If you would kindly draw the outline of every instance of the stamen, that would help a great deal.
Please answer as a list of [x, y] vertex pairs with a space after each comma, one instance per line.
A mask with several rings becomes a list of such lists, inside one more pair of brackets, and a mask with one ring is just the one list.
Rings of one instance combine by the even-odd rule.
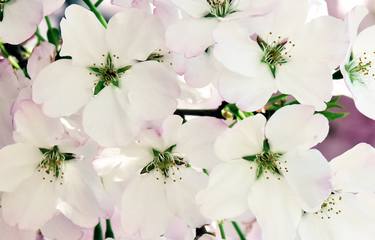
[[[356, 59], [352, 54], [350, 57], [349, 63], [345, 65], [345, 69], [348, 74], [349, 74], [349, 78], [352, 83], [358, 82], [362, 84], [365, 84], [365, 79], [369, 77], [375, 80], [375, 70], [373, 69], [372, 62], [369, 58], [368, 54], [367, 52], [363, 52], [362, 56], [357, 57]], [[375, 55], [375, 52], [371, 53]]]
[[132, 67], [130, 65], [118, 68], [116, 68], [113, 59], [120, 59], [117, 55], [108, 53], [107, 55], [103, 54], [102, 55], [105, 59], [105, 61], [100, 63], [98, 68], [98, 64], [94, 63], [93, 64], [93, 65], [88, 67], [89, 71], [89, 75], [94, 75], [98, 78], [95, 84], [94, 93], [94, 95], [96, 95], [103, 89], [107, 86], [113, 85], [114, 86], [119, 87], [120, 83], [120, 79], [123, 74]]
[[339, 202], [342, 201], [343, 197], [338, 193], [332, 192], [330, 196], [328, 197], [326, 201], [324, 201], [322, 205], [320, 210], [314, 213], [314, 214], [318, 216], [323, 220], [328, 220], [340, 214], [342, 214], [343, 210], [340, 207]]
[[224, 17], [234, 12], [235, 12], [232, 5], [233, 0], [207, 0], [208, 4], [211, 6], [211, 10], [209, 14], [205, 17]]
[[60, 179], [62, 184], [62, 182], [64, 174], [63, 169], [64, 171], [64, 163], [75, 158], [75, 155], [71, 153], [61, 153], [58, 147], [59, 146], [55, 146], [50, 149], [42, 148], [38, 149], [42, 152], [43, 156], [43, 157], [40, 163], [38, 164], [37, 171], [45, 174], [47, 175], [43, 176], [43, 180], [46, 180], [46, 177], [51, 178], [49, 181], [52, 182], [55, 180]]

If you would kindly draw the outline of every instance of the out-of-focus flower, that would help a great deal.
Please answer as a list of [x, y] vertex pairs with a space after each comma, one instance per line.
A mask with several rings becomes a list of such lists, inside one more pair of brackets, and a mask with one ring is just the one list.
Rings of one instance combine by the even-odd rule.
[[43, 42], [38, 46], [36, 46], [33, 50], [31, 55], [28, 61], [27, 67], [27, 71], [31, 79], [35, 79], [41, 70], [49, 64], [55, 61], [56, 54], [56, 49], [54, 45], [48, 42]]
[[373, 173], [375, 170], [375, 149], [371, 146], [367, 144], [359, 144], [354, 147], [343, 154], [337, 157], [330, 162], [333, 172], [332, 182], [333, 188], [331, 195], [325, 200], [320, 209], [313, 213], [305, 213], [300, 224], [298, 232], [301, 240], [314, 240], [318, 239], [331, 240], [350, 240], [355, 239], [368, 240], [373, 239], [375, 232], [373, 225], [375, 218], [375, 205], [373, 204], [375, 200], [375, 179]]
[[26, 40], [34, 34], [43, 16], [43, 6], [40, 0], [6, 0], [0, 2], [0, 41], [3, 42], [13, 44], [19, 44]]
[[53, 117], [70, 115], [76, 113], [83, 108], [83, 126], [88, 135], [103, 146], [118, 146], [131, 141], [144, 121], [159, 120], [174, 112], [180, 92], [176, 79], [176, 75], [169, 69], [156, 61], [161, 55], [157, 52], [163, 48], [163, 27], [157, 18], [140, 10], [131, 9], [125, 10], [111, 18], [107, 29], [103, 28], [91, 12], [74, 4], [66, 10], [66, 18], [61, 23], [63, 42], [61, 54], [72, 56], [72, 60], [59, 60], [44, 68], [35, 80], [33, 88], [33, 99], [38, 103], [42, 104], [44, 112], [48, 115]]
[[39, 107], [30, 101], [24, 101], [17, 104], [17, 109], [14, 114], [14, 120], [15, 128], [14, 137], [17, 143], [5, 147], [0, 150], [1, 179], [0, 190], [4, 192], [2, 196], [2, 213], [5, 221], [12, 226], [17, 225], [22, 229], [38, 230], [59, 211], [78, 225], [86, 227], [94, 227], [101, 215], [101, 208], [96, 197], [100, 191], [101, 185], [90, 164], [80, 152], [82, 143], [68, 134], [59, 119], [52, 119], [43, 115]]
[[208, 187], [197, 195], [197, 199], [203, 214], [213, 219], [223, 219], [235, 217], [250, 209], [255, 216], [262, 230], [262, 240], [288, 240], [296, 238], [296, 231], [302, 215], [302, 211], [313, 212], [318, 209], [331, 192], [329, 164], [319, 151], [311, 148], [325, 139], [328, 133], [328, 120], [320, 114], [314, 114], [314, 110], [311, 106], [296, 105], [285, 107], [277, 111], [267, 122], [264, 116], [259, 114], [239, 122], [219, 136], [215, 145], [216, 153], [225, 163], [217, 165], [210, 174]]
[[51, 14], [61, 7], [64, 4], [65, 0], [41, 0], [43, 4], [43, 10], [44, 16], [50, 15]]

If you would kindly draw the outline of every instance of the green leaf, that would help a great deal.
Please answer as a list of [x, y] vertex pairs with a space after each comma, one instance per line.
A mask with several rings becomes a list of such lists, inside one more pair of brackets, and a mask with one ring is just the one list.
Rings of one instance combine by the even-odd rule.
[[321, 112], [318, 112], [321, 114], [325, 116], [329, 121], [333, 121], [335, 120], [344, 118], [348, 116], [348, 113], [342, 112], [336, 112], [338, 113], [334, 112], [325, 111]]
[[49, 42], [53, 44], [57, 47], [59, 46], [60, 42], [60, 31], [56, 28], [50, 28], [49, 30], [48, 28], [47, 34], [47, 38]]
[[106, 238], [111, 238], [115, 239], [115, 238], [112, 228], [110, 219], [106, 219], [106, 225], [105, 238], [108, 239]]
[[118, 69], [117, 68], [117, 73], [120, 74], [124, 73], [131, 68], [131, 65], [127, 65], [129, 66], [122, 67]]
[[94, 232], [94, 236], [93, 239], [96, 240], [103, 240], [103, 234], [100, 222], [95, 226]]

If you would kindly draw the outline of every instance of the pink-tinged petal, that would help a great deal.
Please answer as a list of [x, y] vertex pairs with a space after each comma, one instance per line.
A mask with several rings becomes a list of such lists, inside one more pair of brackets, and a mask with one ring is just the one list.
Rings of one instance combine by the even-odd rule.
[[153, 5], [155, 6], [154, 13], [162, 22], [164, 26], [168, 26], [173, 23], [179, 19], [178, 9], [176, 7], [171, 1], [167, 0], [153, 0]]
[[22, 230], [18, 229], [20, 228], [10, 226], [4, 222], [4, 221], [1, 215], [0, 218], [0, 228], [1, 236], [3, 239], [16, 240], [35, 240], [36, 238], [36, 231]]
[[1, 41], [12, 44], [19, 44], [26, 40], [34, 34], [38, 26], [42, 19], [43, 15], [42, 3], [38, 0], [17, 0], [5, 4], [4, 19], [0, 23], [0, 37]]
[[75, 162], [65, 164], [64, 175], [64, 181], [62, 187], [62, 191], [57, 208], [59, 210], [74, 223], [82, 227], [91, 228], [95, 226], [98, 222], [98, 220], [101, 216], [100, 206], [93, 190], [93, 186], [98, 186], [99, 178], [92, 182], [87, 182], [84, 175], [88, 174], [92, 175], [94, 171], [91, 171], [92, 166], [83, 163]]
[[319, 210], [322, 203], [332, 193], [331, 178], [331, 171], [328, 162], [318, 150], [313, 149], [307, 151], [303, 150], [289, 152], [282, 156], [280, 160], [281, 166], [281, 171], [288, 184], [298, 197], [300, 204], [305, 211], [310, 212]]
[[[322, 114], [314, 114], [314, 110], [313, 107], [304, 105], [290, 105], [282, 108], [275, 113], [269, 120], [266, 127], [266, 136], [269, 141], [272, 151], [283, 153], [290, 151], [288, 150], [301, 149], [306, 150], [316, 145], [324, 140], [328, 134], [329, 128], [328, 121]], [[288, 141], [284, 140], [288, 139]]]
[[161, 64], [154, 61], [147, 61], [147, 62], [135, 64], [123, 77], [120, 83], [122, 90], [128, 97], [131, 109], [129, 111], [140, 120], [160, 120], [172, 114], [176, 110], [177, 104], [177, 99], [180, 94], [180, 89], [177, 82], [177, 75], [172, 70]]
[[349, 38], [352, 42], [356, 38], [359, 32], [359, 28], [366, 15], [370, 12], [369, 11], [365, 6], [356, 6], [358, 7], [354, 7], [348, 14], [345, 19], [346, 24], [347, 26]]
[[183, 11], [188, 14], [192, 17], [198, 18], [206, 16], [210, 11], [211, 7], [210, 6], [206, 0], [192, 0], [188, 1], [180, 0], [172, 0], [173, 3], [179, 8]]
[[58, 9], [64, 4], [65, 0], [42, 0], [43, 4], [43, 11], [45, 16], [49, 15], [56, 11]]
[[63, 215], [61, 214], [55, 216], [44, 225], [41, 229], [41, 233], [42, 233], [44, 237], [51, 239], [67, 240], [78, 239], [82, 239], [83, 234], [83, 229], [73, 223]]
[[[112, 17], [108, 24], [108, 27], [106, 31], [106, 39], [110, 52], [118, 56], [120, 58], [115, 62], [121, 65], [128, 65], [137, 60], [146, 60], [151, 53], [155, 52], [164, 47], [164, 31], [163, 26], [158, 18], [143, 11], [135, 9], [126, 9]], [[137, 25], [133, 23], [137, 21]]]
[[0, 147], [2, 147], [13, 142], [12, 134], [13, 130], [11, 110], [13, 103], [17, 97], [19, 90], [19, 86], [17, 78], [10, 64], [7, 60], [0, 60], [0, 107], [1, 111], [0, 118]]
[[[302, 210], [297, 198], [288, 186], [284, 179], [277, 180], [279, 179], [273, 177], [268, 179], [261, 179], [255, 182], [250, 192], [248, 199], [249, 207], [254, 214], [262, 230], [262, 240], [286, 240], [295, 239], [298, 225], [302, 216]], [[265, 204], [265, 199], [267, 199], [267, 204]]]
[[118, 6], [130, 8], [136, 8], [146, 10], [150, 10], [150, 0], [111, 0], [111, 3]]
[[178, 142], [176, 151], [184, 155], [187, 161], [195, 167], [204, 168], [209, 170], [213, 168], [218, 162], [219, 164], [219, 159], [216, 155], [214, 149], [214, 144], [216, 139], [223, 131], [227, 129], [227, 125], [222, 121], [218, 119], [210, 117], [202, 117], [198, 118], [192, 119], [183, 124], [178, 134]]
[[249, 209], [247, 201], [248, 194], [251, 190], [251, 186], [255, 178], [254, 174], [250, 169], [251, 165], [252, 164], [244, 160], [237, 160], [217, 165], [210, 174], [209, 182], [207, 188], [198, 193], [197, 198], [197, 202], [200, 206], [201, 212], [207, 217], [214, 220], [238, 217]]
[[129, 108], [129, 104], [127, 101], [126, 96], [123, 95], [118, 88], [109, 86], [104, 89], [88, 103], [83, 112], [83, 127], [86, 133], [94, 140], [102, 146], [112, 147], [123, 146], [129, 143], [133, 140], [135, 135], [139, 128], [138, 123], [130, 119], [130, 117], [127, 112]]
[[63, 136], [65, 132], [64, 128], [62, 124], [59, 119], [55, 118], [50, 118], [44, 115], [40, 107], [31, 101], [24, 101], [17, 104], [16, 109], [14, 115], [14, 124], [15, 128], [14, 137], [17, 142], [23, 142], [32, 144], [37, 147], [48, 147], [56, 145]]
[[215, 144], [215, 149], [216, 153], [222, 160], [227, 161], [231, 161], [241, 159], [246, 156], [254, 155], [262, 152], [263, 147], [264, 135], [264, 130], [266, 122], [266, 118], [262, 114], [257, 114], [257, 115], [247, 118], [244, 120], [237, 123], [232, 127], [227, 129], [221, 134], [218, 137]]
[[52, 117], [68, 116], [73, 114], [80, 110], [89, 100], [93, 94], [94, 85], [96, 78], [90, 75], [88, 70], [82, 67], [73, 65], [71, 60], [59, 60], [49, 65], [43, 69], [34, 81], [33, 88], [33, 99], [36, 103], [41, 104], [45, 114]]
[[6, 192], [13, 191], [24, 181], [30, 177], [34, 172], [39, 163], [42, 159], [42, 154], [39, 149], [29, 144], [17, 143], [18, 144], [9, 145], [5, 147], [0, 150], [0, 191]]
[[371, 192], [375, 191], [375, 178], [373, 172], [375, 168], [375, 151], [374, 147], [365, 143], [361, 143], [339, 156], [333, 159], [330, 164], [333, 170], [333, 182], [335, 189], [342, 190], [349, 192], [364, 192], [366, 191]]
[[34, 48], [32, 53], [28, 61], [27, 67], [27, 71], [32, 80], [36, 78], [36, 77], [42, 69], [55, 60], [56, 54], [56, 50], [54, 45], [48, 42], [42, 42], [40, 45]]
[[68, 7], [65, 12], [65, 18], [61, 22], [61, 33], [64, 40], [62, 46], [60, 55], [65, 56], [71, 56], [75, 65], [81, 65], [85, 67], [93, 65], [94, 63], [98, 64], [103, 61], [102, 55], [108, 53], [108, 51], [105, 40], [105, 30], [92, 12], [78, 5], [73, 4]]
[[58, 194], [57, 185], [59, 183], [53, 182], [52, 183], [47, 179], [43, 180], [41, 174], [35, 173], [21, 184], [12, 192], [3, 194], [2, 199], [2, 211], [4, 219], [7, 223], [13, 226], [18, 225], [20, 229], [37, 230], [44, 225], [47, 221], [51, 219], [56, 212], [56, 207]]
[[[188, 58], [200, 55], [210, 46], [214, 44], [213, 32], [216, 27], [218, 23], [216, 19], [187, 19], [185, 20], [181, 20], [169, 26], [166, 33], [166, 44], [169, 49], [173, 51], [178, 53], [182, 53]], [[181, 36], [186, 36], [182, 39]]]
[[183, 121], [182, 117], [175, 115], [171, 115], [164, 120], [161, 127], [161, 133], [165, 147], [169, 147], [175, 144], [177, 144], [178, 140], [178, 135], [182, 125]]

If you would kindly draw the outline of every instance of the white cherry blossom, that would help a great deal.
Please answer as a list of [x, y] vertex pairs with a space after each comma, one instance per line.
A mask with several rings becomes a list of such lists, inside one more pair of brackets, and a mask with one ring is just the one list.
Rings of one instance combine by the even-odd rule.
[[61, 54], [72, 56], [72, 60], [65, 59], [57, 61], [44, 68], [35, 80], [33, 87], [33, 98], [35, 102], [42, 104], [44, 112], [51, 117], [68, 116], [83, 110], [82, 116], [83, 126], [88, 135], [102, 145], [107, 146], [118, 146], [131, 141], [144, 121], [159, 120], [172, 113], [176, 108], [179, 91], [175, 74], [169, 69], [158, 62], [163, 44], [163, 27], [155, 17], [140, 10], [131, 9], [125, 10], [117, 14], [109, 21], [107, 29], [103, 28], [91, 12], [76, 5], [68, 7], [61, 25], [63, 41]]
[[216, 153], [225, 162], [216, 166], [210, 174], [208, 187], [199, 193], [197, 199], [203, 214], [217, 220], [236, 217], [250, 209], [255, 216], [262, 230], [262, 240], [290, 240], [296, 237], [297, 227], [302, 216], [302, 211], [315, 212], [329, 195], [331, 191], [329, 164], [319, 151], [311, 148], [322, 141], [328, 133], [328, 120], [320, 114], [314, 114], [313, 107], [301, 105], [293, 105], [279, 109], [267, 122], [263, 115], [259, 114], [239, 122], [222, 133], [218, 138], [215, 145]]
[[94, 173], [93, 169], [88, 160], [84, 160], [79, 148], [83, 143], [69, 136], [59, 119], [53, 119], [45, 117], [38, 106], [30, 101], [19, 102], [14, 117], [15, 130], [14, 135], [16, 143], [5, 147], [0, 150], [1, 180], [0, 191], [4, 192], [2, 196], [2, 214], [6, 223], [12, 226], [16, 225], [21, 229], [37, 230], [50, 220], [59, 211], [78, 225], [85, 227], [94, 227], [101, 215], [101, 208], [96, 197], [101, 188], [99, 180]]
[[[252, 111], [262, 108], [273, 93], [279, 92], [291, 95], [297, 99], [300, 103], [313, 106], [318, 110], [325, 110], [325, 102], [330, 100], [332, 89], [332, 73], [344, 57], [347, 45], [344, 22], [329, 16], [318, 17], [306, 23], [308, 8], [307, 0], [283, 0], [277, 2], [274, 10], [267, 15], [251, 18], [249, 26], [245, 28], [233, 22], [222, 24], [220, 28], [215, 31], [214, 38], [217, 43], [214, 48], [214, 54], [221, 63], [236, 74], [226, 75], [219, 80], [219, 88], [224, 98], [237, 103], [243, 110]], [[243, 94], [246, 90], [249, 94]]]
[[328, 240], [348, 240], [355, 239], [368, 240], [373, 239], [375, 232], [373, 227], [375, 222], [375, 179], [373, 173], [375, 170], [375, 149], [371, 146], [367, 144], [361, 143], [331, 161], [333, 190], [331, 194], [324, 202], [319, 210], [314, 213], [305, 213], [300, 224], [298, 231], [300, 240], [311, 240], [315, 239]]

